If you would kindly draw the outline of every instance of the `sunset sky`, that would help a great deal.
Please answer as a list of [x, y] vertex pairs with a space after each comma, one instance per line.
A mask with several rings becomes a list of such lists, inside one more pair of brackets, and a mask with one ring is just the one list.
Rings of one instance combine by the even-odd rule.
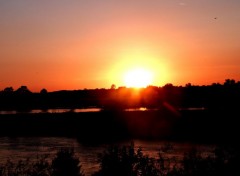
[[0, 0], [0, 90], [10, 86], [16, 89], [22, 85], [26, 85], [31, 90], [37, 92], [44, 88], [50, 91], [66, 89], [71, 90], [77, 89], [108, 88], [114, 83], [117, 87], [125, 86], [124, 75], [129, 71], [140, 68], [150, 71], [152, 75], [152, 85], [161, 86], [170, 83], [177, 85], [184, 85], [189, 82], [193, 84], [206, 85], [215, 82], [223, 83], [226, 78], [240, 80], [240, 0], [234, 0]]

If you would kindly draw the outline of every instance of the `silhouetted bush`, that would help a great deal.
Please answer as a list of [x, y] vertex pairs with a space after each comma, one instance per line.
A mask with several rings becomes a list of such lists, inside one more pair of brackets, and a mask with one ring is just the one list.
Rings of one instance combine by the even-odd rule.
[[184, 154], [184, 157], [179, 167], [174, 167], [165, 175], [168, 176], [221, 176], [236, 176], [240, 174], [240, 172], [238, 168], [239, 164], [239, 158], [238, 151], [239, 150], [234, 147], [217, 147], [213, 152], [212, 154], [206, 156], [202, 156], [200, 152], [193, 148], [193, 149], [188, 152]]
[[57, 153], [55, 158], [50, 162], [48, 157], [46, 156], [39, 157], [36, 159], [30, 159], [20, 160], [16, 163], [13, 162], [9, 160], [4, 164], [0, 165], [0, 176], [84, 176], [83, 171], [82, 173], [80, 162], [78, 158], [74, 156], [74, 151], [71, 149], [63, 149], [58, 152]]
[[82, 171], [81, 172], [81, 167], [80, 162], [78, 158], [74, 156], [74, 152], [73, 149], [61, 149], [57, 154], [55, 158], [54, 158], [52, 162], [53, 176], [82, 176], [84, 175]]
[[29, 159], [21, 160], [20, 160], [16, 163], [11, 162], [13, 161], [8, 160], [4, 165], [0, 166], [0, 176], [50, 176], [52, 172], [51, 166], [47, 160], [47, 157], [45, 156], [41, 157], [36, 159], [38, 160], [34, 161]]
[[93, 174], [95, 176], [109, 176], [111, 175], [118, 176], [122, 175], [127, 176], [230, 176], [236, 176], [240, 174], [238, 168], [239, 164], [239, 156], [236, 152], [236, 150], [231, 150], [224, 148], [216, 148], [213, 153], [207, 156], [203, 156], [195, 149], [193, 149], [188, 152], [184, 154], [184, 158], [180, 161], [177, 162], [174, 158], [170, 158], [162, 155], [162, 151], [159, 152], [159, 158], [152, 158], [144, 154], [140, 148], [135, 152], [134, 145], [120, 147], [118, 146], [111, 147], [109, 148], [99, 156], [100, 167], [99, 171]]
[[154, 159], [149, 157], [145, 155], [143, 155], [142, 151], [140, 148], [136, 151], [135, 152], [134, 145], [132, 144], [128, 146], [118, 147], [120, 146], [112, 146], [107, 149], [104, 153], [99, 155], [100, 169], [100, 170], [92, 175], [97, 176], [113, 176], [111, 175], [118, 176], [140, 176], [149, 175], [153, 176], [157, 175], [157, 171], [155, 166], [154, 163]]

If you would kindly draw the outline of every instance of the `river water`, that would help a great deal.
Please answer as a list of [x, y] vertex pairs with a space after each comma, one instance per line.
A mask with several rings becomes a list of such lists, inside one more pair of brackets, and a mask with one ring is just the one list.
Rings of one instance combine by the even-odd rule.
[[86, 176], [90, 175], [99, 169], [99, 165], [97, 159], [98, 154], [102, 152], [107, 149], [110, 145], [129, 145], [133, 142], [136, 149], [140, 147], [142, 148], [143, 153], [148, 155], [152, 157], [157, 157], [161, 147], [163, 149], [169, 146], [173, 146], [173, 149], [170, 147], [164, 154], [171, 158], [175, 157], [179, 161], [183, 156], [185, 152], [189, 151], [190, 149], [194, 147], [200, 151], [204, 155], [211, 154], [215, 146], [211, 145], [204, 145], [185, 143], [181, 143], [158, 141], [147, 141], [141, 140], [123, 141], [114, 143], [96, 144], [91, 144], [81, 143], [77, 140], [73, 138], [55, 137], [24, 137], [18, 138], [0, 137], [0, 162], [3, 163], [9, 159], [14, 162], [16, 162], [21, 159], [25, 159], [28, 158], [32, 159], [37, 158], [37, 156], [45, 155], [49, 155], [49, 158], [53, 158], [59, 149], [69, 147], [74, 149], [77, 157], [79, 157], [81, 164]]
[[[103, 109], [96, 107], [91, 107], [87, 108], [78, 108], [74, 109], [64, 108], [59, 108], [43, 110], [39, 109], [35, 109], [27, 111], [23, 111], [9, 110], [0, 110], [0, 115], [11, 114], [28, 113], [32, 114], [43, 113], [60, 113], [73, 112], [77, 113], [86, 112], [99, 112]], [[145, 107], [141, 107], [137, 108], [130, 108], [123, 110], [126, 111], [155, 111], [159, 110], [157, 108], [153, 109], [149, 109]], [[205, 108], [203, 107], [191, 107], [189, 108], [181, 108], [178, 110], [187, 110], [191, 111], [198, 110], [205, 110]]]
[[[143, 152], [151, 157], [158, 157], [160, 149], [165, 149], [169, 146], [173, 146], [173, 149], [171, 148], [162, 154], [169, 158], [174, 158], [179, 161], [183, 158], [184, 153], [188, 151], [194, 147], [200, 151], [204, 155], [209, 155], [213, 150], [215, 146], [211, 145], [203, 145], [188, 143], [182, 143], [159, 141], [148, 141], [140, 140], [122, 141], [114, 143], [91, 144], [79, 142], [76, 138], [56, 137], [19, 137], [15, 138], [11, 137], [0, 137], [0, 163], [3, 164], [9, 159], [14, 162], [16, 162], [22, 159], [28, 159], [26, 158], [34, 159], [41, 155], [47, 155], [51, 160], [61, 148], [73, 148], [77, 157], [79, 157], [83, 169], [86, 176], [90, 175], [99, 169], [98, 154], [103, 152], [105, 150], [111, 145], [130, 145], [132, 141], [136, 149], [141, 148]], [[75, 112], [79, 113], [84, 112], [98, 112], [102, 109], [93, 107], [94, 108], [72, 109], [48, 109], [47, 111], [39, 110], [32, 110], [24, 113], [56, 113]], [[133, 109], [127, 109], [124, 111], [150, 111], [143, 107]], [[23, 113], [16, 111], [0, 111], [0, 115], [3, 114], [12, 114]]]

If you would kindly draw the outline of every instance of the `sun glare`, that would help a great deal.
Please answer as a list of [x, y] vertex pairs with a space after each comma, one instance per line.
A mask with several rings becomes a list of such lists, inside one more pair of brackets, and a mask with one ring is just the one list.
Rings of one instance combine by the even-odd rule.
[[128, 44], [128, 42], [125, 42], [124, 45], [119, 45], [114, 51], [111, 56], [113, 61], [110, 67], [109, 71], [106, 72], [106, 77], [108, 81], [108, 85], [114, 84], [120, 87], [122, 86], [139, 88], [143, 87], [147, 87], [148, 85], [157, 86], [162, 86], [166, 84], [170, 80], [172, 73], [168, 66], [168, 57], [163, 54], [157, 49], [153, 46], [144, 40], [135, 40], [139, 42], [135, 42]]
[[139, 88], [143, 87], [147, 87], [148, 85], [152, 84], [153, 78], [153, 76], [151, 72], [147, 70], [140, 68], [136, 69], [134, 69], [127, 72], [124, 77], [124, 81], [126, 86], [129, 87]]

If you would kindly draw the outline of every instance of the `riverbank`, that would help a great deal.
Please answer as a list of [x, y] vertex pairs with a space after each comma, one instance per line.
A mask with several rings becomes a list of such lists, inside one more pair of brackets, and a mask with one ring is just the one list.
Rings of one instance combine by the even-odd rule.
[[8, 114], [0, 115], [0, 136], [54, 136], [75, 137], [82, 141], [99, 142], [112, 140], [127, 139], [135, 138], [153, 140], [153, 139], [162, 140], [187, 141], [196, 142], [205, 142], [209, 143], [222, 142], [224, 143], [236, 141], [239, 130], [237, 120], [239, 114], [237, 111], [217, 110], [204, 110], [188, 111], [190, 110], [175, 111], [167, 109], [156, 111], [111, 111], [89, 112], [84, 112], [76, 113], [72, 112], [62, 113], [41, 113], [31, 114], [27, 113], [13, 114]]

